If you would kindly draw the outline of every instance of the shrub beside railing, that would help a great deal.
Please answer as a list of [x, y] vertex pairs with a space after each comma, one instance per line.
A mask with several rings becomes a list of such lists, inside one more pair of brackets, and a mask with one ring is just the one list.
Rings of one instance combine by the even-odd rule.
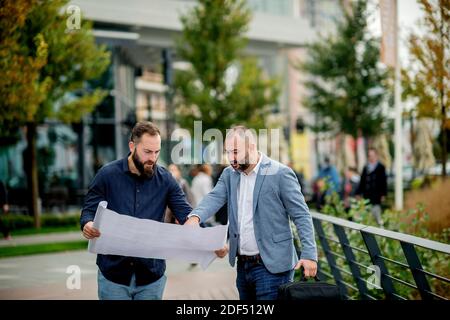
[[[445, 229], [438, 233], [429, 232], [426, 226], [428, 219], [425, 209], [422, 205], [418, 205], [416, 209], [410, 210], [405, 213], [387, 210], [383, 213], [384, 227], [386, 229], [448, 244], [450, 239], [450, 229]], [[421, 299], [418, 290], [412, 287], [415, 282], [411, 271], [404, 266], [408, 264], [399, 242], [385, 237], [375, 236], [377, 242], [383, 256], [389, 259], [386, 263], [391, 276], [404, 282], [395, 282], [394, 286], [397, 294], [408, 299]], [[321, 209], [321, 213], [352, 221], [356, 223], [368, 226], [377, 226], [370, 211], [371, 208], [367, 200], [352, 200], [350, 209], [346, 211], [341, 200], [337, 194], [333, 194], [327, 197], [325, 206]], [[334, 252], [333, 257], [342, 277], [342, 281], [349, 285], [348, 298], [353, 299], [361, 298], [358, 285], [355, 281], [341, 245], [337, 236], [335, 228], [332, 223], [322, 223], [324, 233], [327, 238], [330, 251]], [[351, 246], [358, 249], [353, 250], [362, 277], [366, 282], [367, 291], [370, 296], [376, 299], [385, 299], [385, 293], [366, 281], [372, 276], [374, 270], [369, 267], [373, 264], [367, 252], [367, 248], [359, 231], [346, 229], [346, 233]], [[440, 252], [416, 247], [416, 251], [423, 269], [428, 272], [449, 278], [450, 270], [450, 260], [448, 256]], [[431, 291], [443, 297], [450, 298], [450, 286], [446, 283], [429, 277]], [[334, 278], [319, 239], [318, 238], [319, 261], [321, 272], [329, 278]]]

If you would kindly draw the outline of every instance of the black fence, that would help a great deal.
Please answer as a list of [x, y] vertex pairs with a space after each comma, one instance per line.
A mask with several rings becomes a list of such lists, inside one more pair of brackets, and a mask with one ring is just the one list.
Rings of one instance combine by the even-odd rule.
[[[417, 299], [427, 300], [431, 299], [448, 300], [450, 296], [450, 279], [448, 279], [450, 271], [450, 245], [401, 233], [356, 223], [346, 220], [318, 213], [312, 212], [313, 221], [319, 246], [319, 278], [333, 280], [339, 288], [341, 295], [349, 299], [363, 299], [367, 300], [388, 299], [400, 300]], [[423, 264], [430, 266], [435, 272], [424, 269]], [[436, 270], [439, 270], [441, 274], [437, 274]], [[371, 274], [366, 276], [364, 272]], [[388, 248], [391, 250], [382, 250]]]

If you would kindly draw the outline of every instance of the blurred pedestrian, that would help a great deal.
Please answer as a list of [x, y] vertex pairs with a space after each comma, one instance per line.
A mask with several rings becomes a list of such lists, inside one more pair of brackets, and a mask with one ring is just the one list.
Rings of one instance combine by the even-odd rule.
[[[228, 222], [228, 206], [226, 202], [218, 211], [215, 215], [215, 221], [220, 224], [225, 226]], [[225, 165], [219, 165], [217, 172], [213, 179], [214, 186], [217, 184], [220, 177], [226, 167]]]
[[[210, 165], [206, 164], [202, 164], [197, 166], [190, 172], [194, 177], [192, 181], [192, 191], [194, 199], [195, 206], [198, 206], [206, 194], [207, 195], [213, 188], [212, 173], [212, 169]], [[208, 227], [212, 226], [216, 224], [215, 217], [213, 216], [208, 219], [200, 224], [201, 227]], [[198, 265], [195, 263], [191, 263], [190, 269]]]
[[358, 188], [360, 180], [360, 176], [357, 172], [356, 168], [352, 167], [348, 167], [345, 173], [345, 176], [343, 181], [342, 192], [342, 198], [344, 203], [344, 207], [347, 212], [350, 208], [350, 199], [356, 195], [356, 192]]
[[340, 179], [339, 175], [335, 166], [331, 164], [330, 157], [326, 156], [323, 163], [320, 167], [318, 174], [313, 181], [313, 196], [312, 200], [315, 202], [317, 210], [321, 210], [321, 209], [325, 204], [326, 200], [326, 196], [330, 195], [334, 192], [339, 193], [340, 189]]
[[318, 179], [322, 179], [325, 180], [327, 185], [326, 192], [327, 196], [333, 192], [339, 192], [340, 184], [340, 179], [339, 175], [335, 166], [331, 164], [330, 158], [328, 156], [324, 158], [324, 162], [320, 170], [318, 175]]
[[371, 210], [372, 214], [378, 225], [383, 226], [382, 215], [381, 217], [382, 210], [381, 205], [384, 201], [387, 194], [387, 179], [385, 167], [378, 159], [377, 151], [373, 148], [369, 148], [368, 153], [368, 162], [362, 172], [360, 182], [356, 194], [361, 196], [365, 199], [369, 200], [372, 206]]
[[[202, 164], [197, 166], [197, 173], [192, 181], [192, 191], [194, 198], [195, 206], [198, 206], [201, 202], [205, 195], [212, 191], [213, 187], [212, 172], [212, 167], [208, 164]], [[203, 222], [207, 226], [215, 224], [214, 216]]]
[[[195, 201], [190, 187], [189, 184], [182, 176], [181, 170], [179, 168], [176, 164], [171, 164], [167, 167], [169, 171], [178, 183], [183, 192], [186, 197], [187, 202], [192, 206], [194, 206]], [[179, 224], [170, 208], [167, 208], [166, 211], [164, 221], [167, 223], [174, 223]]]

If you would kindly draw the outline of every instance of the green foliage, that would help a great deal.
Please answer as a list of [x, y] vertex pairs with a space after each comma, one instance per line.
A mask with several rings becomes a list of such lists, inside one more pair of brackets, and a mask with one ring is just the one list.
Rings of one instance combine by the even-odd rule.
[[422, 187], [425, 183], [425, 178], [423, 177], [418, 177], [414, 179], [413, 179], [411, 183], [411, 189], [413, 190], [417, 190], [422, 188]]
[[79, 215], [75, 215], [61, 216], [53, 215], [42, 216], [42, 223], [44, 226], [51, 227], [62, 226], [60, 227], [67, 226], [77, 226], [79, 223]]
[[[8, 230], [12, 231], [25, 229], [32, 228], [34, 224], [34, 220], [33, 217], [26, 215], [0, 215], [0, 224], [1, 228], [5, 228]], [[58, 227], [79, 226], [79, 215], [51, 215], [42, 215], [41, 222], [43, 227]]]
[[442, 107], [448, 110], [450, 93], [446, 84], [450, 79], [450, 71], [448, 67], [450, 63], [450, 57], [443, 52], [450, 47], [450, 1], [446, 0], [431, 1], [427, 0], [418, 0], [419, 4], [424, 14], [422, 19], [419, 23], [421, 27], [427, 31], [419, 34], [411, 33], [408, 40], [410, 54], [412, 59], [409, 68], [402, 71], [404, 88], [403, 97], [405, 98], [412, 97], [416, 98], [416, 108], [419, 117], [430, 117], [438, 119], [446, 115], [442, 113]]
[[[409, 210], [404, 214], [391, 210], [385, 210], [383, 214], [384, 225], [385, 229], [417, 236], [423, 238], [445, 243], [450, 243], [450, 229], [446, 229], [439, 233], [431, 233], [427, 228], [428, 216], [423, 205], [419, 204], [416, 209]], [[326, 204], [321, 212], [368, 226], [377, 226], [376, 222], [371, 213], [371, 207], [368, 200], [360, 200], [352, 199], [350, 210], [346, 212], [337, 194], [334, 193], [326, 197]], [[449, 278], [450, 261], [446, 255], [435, 251], [415, 247], [424, 270]], [[391, 239], [375, 236], [383, 256], [402, 263], [407, 264], [406, 260], [399, 242]], [[385, 262], [391, 276], [413, 284], [415, 283], [410, 270], [386, 261]], [[421, 299], [418, 291], [401, 284], [394, 282], [394, 286], [398, 294], [409, 299]], [[367, 250], [360, 232], [346, 229], [346, 233], [351, 245], [360, 249]], [[428, 278], [432, 291], [442, 296], [450, 297], [450, 286]], [[369, 255], [353, 249], [356, 261], [365, 266], [372, 265]], [[325, 259], [325, 254], [319, 245], [319, 256], [324, 272], [332, 273]], [[322, 223], [327, 237], [338, 241], [331, 224]], [[333, 251], [344, 257], [343, 250], [339, 243], [327, 241]], [[351, 272], [346, 260], [335, 256], [336, 262], [341, 269]], [[385, 298], [382, 290], [373, 288], [368, 291], [371, 296], [381, 299]], [[356, 286], [353, 277], [347, 273], [341, 272], [345, 282]], [[368, 279], [371, 273], [367, 270], [359, 268], [364, 279]], [[357, 291], [349, 290], [349, 296], [354, 299], [360, 298]]]
[[[40, 73], [48, 59], [48, 44], [41, 32], [25, 35], [23, 31], [36, 1], [23, 0], [13, 1], [2, 0], [0, 7], [0, 74], [0, 94], [2, 98], [0, 102], [0, 137], [19, 138], [16, 134], [18, 125], [17, 121], [22, 122], [32, 120], [39, 104], [44, 100], [49, 88], [49, 78], [40, 78]], [[12, 139], [11, 144], [16, 139]]]
[[343, 8], [344, 16], [343, 21], [338, 22], [336, 34], [325, 37], [308, 47], [308, 60], [298, 67], [312, 76], [305, 84], [308, 89], [309, 94], [304, 102], [306, 107], [317, 116], [317, 123], [310, 126], [316, 131], [330, 131], [334, 133], [341, 132], [356, 137], [360, 134], [367, 137], [376, 136], [385, 120], [382, 112], [381, 103], [385, 95], [387, 83], [387, 72], [380, 69], [378, 65], [379, 57], [379, 41], [371, 36], [367, 26], [368, 11], [366, 0], [352, 1], [352, 15]]
[[[442, 138], [440, 141], [439, 155], [443, 164], [447, 163], [447, 157], [448, 149], [446, 132], [450, 129], [450, 122], [448, 118], [448, 114], [450, 103], [450, 92], [449, 88], [450, 78], [450, 56], [447, 51], [450, 46], [450, 0], [444, 0], [430, 1], [428, 0], [417, 0], [423, 12], [423, 17], [419, 23], [422, 32], [418, 34], [412, 33], [408, 38], [411, 62], [407, 69], [402, 71], [403, 98], [413, 98], [418, 117], [423, 117], [432, 118], [440, 120]], [[445, 165], [442, 169], [442, 176], [446, 175]]]
[[4, 215], [0, 216], [0, 223], [1, 229], [4, 229], [12, 231], [13, 230], [29, 228], [33, 227], [34, 221], [33, 217], [24, 215]]
[[15, 132], [19, 126], [27, 122], [41, 123], [45, 118], [52, 118], [67, 122], [78, 122], [84, 114], [91, 111], [105, 96], [105, 92], [100, 90], [88, 91], [85, 87], [85, 81], [99, 77], [105, 71], [110, 62], [109, 55], [105, 47], [97, 45], [91, 32], [92, 23], [83, 20], [80, 29], [67, 32], [66, 27], [67, 16], [59, 14], [62, 7], [67, 4], [68, 0], [39, 1], [35, 0], [19, 1], [3, 0], [0, 11], [1, 18], [0, 27], [0, 70], [3, 76], [0, 82], [0, 93], [2, 97], [0, 104], [1, 111], [0, 118], [0, 135], [6, 135]]
[[27, 235], [45, 234], [58, 233], [68, 232], [75, 231], [80, 231], [80, 227], [78, 223], [77, 225], [60, 226], [46, 227], [41, 227], [40, 229], [32, 228], [17, 229], [12, 231], [11, 234], [12, 237]]
[[0, 247], [0, 258], [4, 258], [8, 257], [28, 255], [35, 254], [40, 254], [58, 252], [65, 251], [78, 250], [82, 250], [87, 248], [87, 240], [79, 240], [81, 241], [64, 242], [60, 242], [44, 244], [24, 245], [17, 246], [11, 247]]
[[[269, 106], [276, 103], [279, 92], [277, 80], [266, 78], [254, 57], [244, 57], [241, 53], [247, 42], [244, 36], [251, 18], [250, 12], [245, 5], [245, 1], [237, 0], [201, 0], [193, 10], [180, 19], [183, 26], [182, 35], [177, 44], [177, 53], [180, 58], [190, 64], [190, 69], [176, 71], [174, 84], [176, 96], [177, 121], [182, 127], [193, 130], [193, 121], [201, 120], [204, 129], [215, 128], [224, 131], [232, 125], [241, 122], [256, 129], [263, 127], [265, 115]], [[236, 72], [234, 81], [230, 81], [231, 73]]]
[[106, 94], [103, 90], [89, 90], [86, 85], [87, 81], [97, 78], [106, 70], [110, 62], [110, 54], [105, 47], [96, 45], [92, 31], [92, 23], [83, 20], [79, 29], [71, 30], [66, 29], [67, 16], [60, 13], [69, 0], [42, 1], [38, 0], [2, 0], [0, 8], [0, 72], [2, 76], [0, 80], [0, 111], [0, 135], [2, 143], [13, 143], [21, 126], [27, 125], [28, 156], [24, 158], [29, 177], [27, 188], [30, 194], [30, 213], [35, 216], [35, 224], [39, 227], [39, 217], [37, 212], [38, 184], [36, 153], [36, 127], [46, 119], [56, 119], [67, 123], [80, 121], [83, 115], [92, 111], [95, 106], [102, 101]]

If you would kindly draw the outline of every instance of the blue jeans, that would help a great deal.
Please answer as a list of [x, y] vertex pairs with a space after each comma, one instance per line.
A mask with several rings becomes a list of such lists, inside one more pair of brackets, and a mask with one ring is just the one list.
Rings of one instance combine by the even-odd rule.
[[129, 287], [127, 286], [113, 282], [105, 278], [103, 274], [98, 269], [98, 295], [100, 300], [161, 300], [162, 298], [167, 278], [165, 275], [156, 281], [144, 286], [136, 286], [135, 275], [133, 274]]
[[279, 286], [288, 282], [293, 281], [294, 270], [289, 270], [285, 272], [274, 274], [269, 272], [262, 262], [243, 262], [238, 260], [237, 267], [237, 274], [236, 285], [239, 292], [240, 300], [276, 300], [278, 297], [278, 288]]

